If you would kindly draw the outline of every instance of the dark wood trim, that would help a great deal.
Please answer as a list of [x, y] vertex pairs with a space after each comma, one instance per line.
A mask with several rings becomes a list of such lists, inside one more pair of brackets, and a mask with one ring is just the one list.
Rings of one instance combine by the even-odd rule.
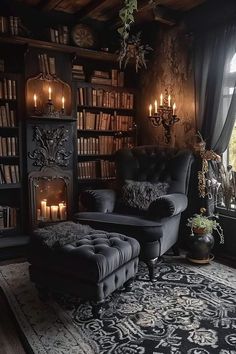
[[90, 17], [88, 16], [101, 5], [107, 1], [108, 0], [92, 0], [89, 4], [78, 11], [74, 14], [76, 21], [80, 21], [86, 18], [86, 17]]
[[29, 38], [21, 37], [0, 37], [0, 43], [4, 43], [22, 45], [27, 49], [27, 47], [37, 48], [56, 51], [64, 53], [70, 53], [79, 57], [84, 58], [102, 61], [107, 61], [117, 63], [118, 56], [116, 54], [107, 52], [93, 50], [75, 47], [76, 46], [72, 46], [50, 42], [43, 41]]

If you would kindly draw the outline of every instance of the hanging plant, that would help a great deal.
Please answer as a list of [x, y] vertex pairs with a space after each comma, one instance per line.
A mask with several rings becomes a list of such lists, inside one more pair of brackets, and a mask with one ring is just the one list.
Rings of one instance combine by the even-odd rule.
[[135, 62], [136, 73], [142, 67], [147, 67], [146, 64], [145, 54], [149, 54], [147, 53], [153, 49], [147, 44], [142, 44], [141, 39], [141, 32], [136, 33], [138, 34], [132, 35], [129, 39], [129, 40], [125, 49], [122, 46], [119, 54], [119, 58], [120, 66], [121, 66], [123, 62], [124, 66], [125, 67], [126, 67], [129, 60], [133, 59]]
[[118, 32], [121, 37], [121, 45], [118, 58], [121, 69], [123, 63], [124, 69], [132, 58], [135, 62], [136, 73], [141, 67], [146, 67], [146, 61], [145, 56], [152, 48], [146, 44], [142, 44], [141, 39], [141, 32], [131, 36], [130, 31], [131, 26], [134, 22], [134, 12], [137, 11], [137, 0], [124, 0], [124, 4], [123, 8], [119, 11], [119, 16], [122, 22], [122, 27], [118, 28]]
[[118, 27], [118, 32], [120, 35], [122, 39], [122, 43], [123, 42], [126, 44], [128, 40], [130, 32], [130, 28], [131, 26], [134, 22], [134, 12], [137, 11], [137, 0], [124, 0], [124, 5], [119, 12], [119, 16], [122, 22], [122, 25], [119, 29]]

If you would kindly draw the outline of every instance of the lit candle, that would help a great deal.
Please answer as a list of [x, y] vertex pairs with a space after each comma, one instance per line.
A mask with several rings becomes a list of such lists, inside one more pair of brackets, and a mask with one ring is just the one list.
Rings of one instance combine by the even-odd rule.
[[41, 202], [41, 214], [42, 218], [46, 218], [46, 212], [47, 204], [47, 200], [45, 199], [44, 198]]
[[51, 217], [53, 221], [56, 221], [58, 218], [58, 205], [52, 205], [51, 208]]
[[173, 115], [175, 115], [176, 105], [174, 102], [173, 107]]
[[37, 105], [37, 97], [35, 93], [33, 97], [34, 101], [34, 106], [36, 109]]
[[66, 108], [65, 107], [65, 99], [63, 95], [62, 97], [62, 109]]
[[163, 104], [163, 94], [161, 92], [160, 99], [160, 106], [164, 105]]
[[168, 106], [170, 107], [171, 106], [170, 101], [171, 103], [171, 97], [172, 96], [168, 95]]
[[66, 218], [66, 205], [63, 203], [59, 203], [59, 215], [61, 220], [65, 220]]
[[48, 95], [49, 99], [50, 101], [51, 99], [51, 95], [52, 91], [50, 86], [49, 85], [48, 91], [49, 97]]
[[157, 100], [155, 100], [154, 105], [155, 110], [155, 114], [157, 114]]
[[150, 103], [149, 108], [149, 116], [152, 116], [152, 105]]
[[46, 219], [49, 220], [50, 220], [50, 206], [47, 206], [46, 209]]

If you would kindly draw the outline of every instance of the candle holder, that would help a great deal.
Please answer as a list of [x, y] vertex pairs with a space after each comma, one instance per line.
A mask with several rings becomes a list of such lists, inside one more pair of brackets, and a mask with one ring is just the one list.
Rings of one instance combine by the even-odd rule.
[[53, 104], [52, 99], [48, 99], [48, 101], [46, 105], [45, 112], [44, 112], [46, 116], [50, 117], [54, 117], [56, 118], [61, 116], [62, 114], [62, 110], [58, 111], [59, 110], [55, 110], [55, 108]]
[[26, 86], [27, 93], [26, 97], [27, 111], [29, 115], [40, 116], [44, 117], [47, 116], [51, 118], [58, 118], [66, 116], [70, 116], [72, 112], [71, 97], [71, 89], [70, 85], [59, 78], [55, 75], [41, 73], [28, 79]]
[[154, 114], [151, 114], [151, 110], [148, 117], [151, 122], [153, 126], [157, 127], [161, 125], [161, 123], [164, 129], [164, 133], [165, 143], [169, 144], [171, 140], [171, 127], [180, 120], [174, 112], [174, 108], [170, 106], [170, 96], [168, 96], [168, 92], [169, 91], [165, 90], [165, 95], [163, 99], [163, 104], [159, 106], [159, 108], [155, 107], [155, 111]]

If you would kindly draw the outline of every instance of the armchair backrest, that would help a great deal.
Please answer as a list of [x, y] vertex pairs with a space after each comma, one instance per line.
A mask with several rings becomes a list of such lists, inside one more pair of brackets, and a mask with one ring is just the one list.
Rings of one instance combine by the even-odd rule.
[[122, 149], [116, 152], [115, 160], [118, 180], [122, 183], [126, 180], [147, 181], [154, 183], [161, 182], [167, 182], [170, 186], [168, 193], [182, 193], [187, 194], [191, 167], [193, 160], [193, 155], [191, 151], [187, 150], [179, 150], [172, 148], [160, 148], [159, 146], [141, 146], [130, 149]]

